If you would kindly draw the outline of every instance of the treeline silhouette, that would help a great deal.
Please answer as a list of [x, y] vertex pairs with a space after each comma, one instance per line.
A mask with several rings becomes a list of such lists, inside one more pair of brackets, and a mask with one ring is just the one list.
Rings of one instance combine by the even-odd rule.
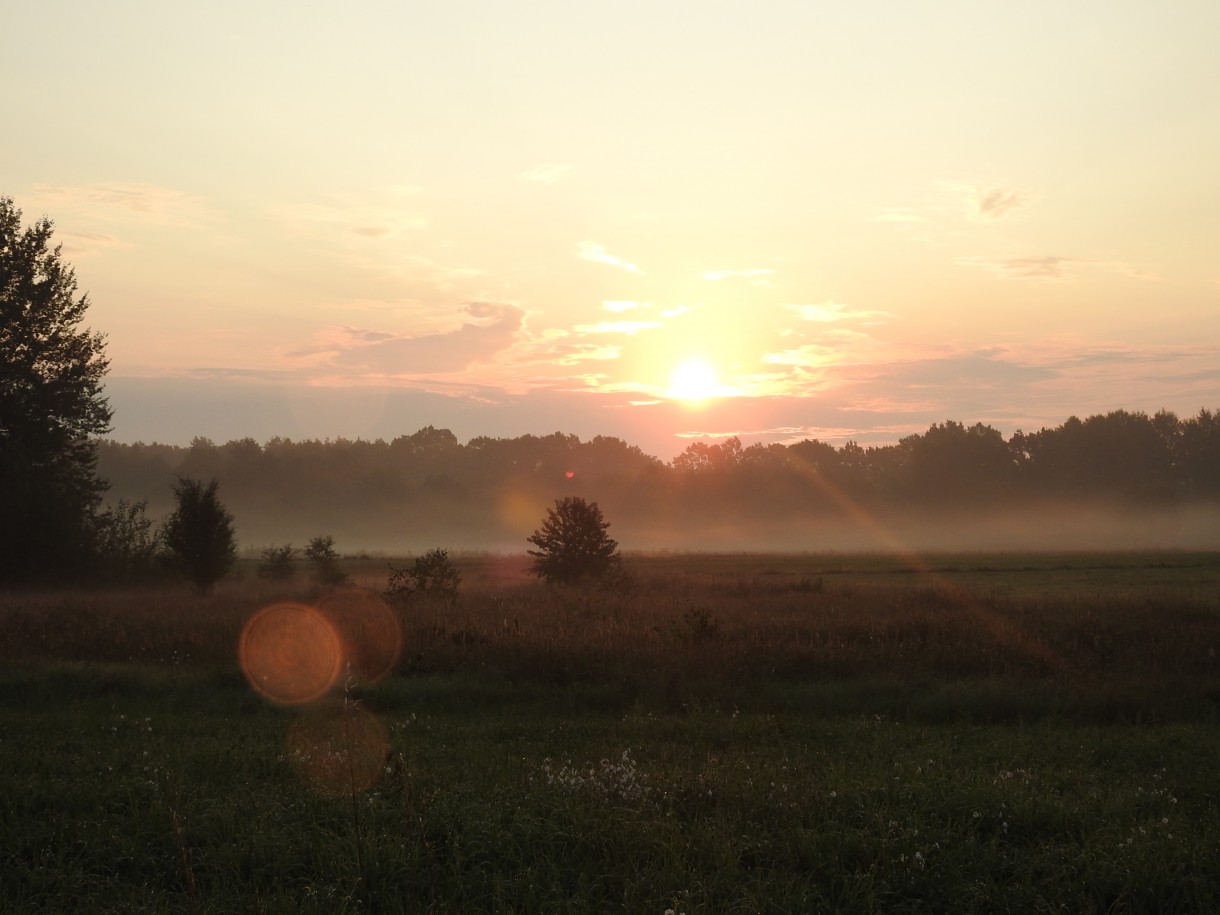
[[[919, 540], [918, 531], [952, 519], [964, 545], [991, 520], [1017, 516], [1027, 518], [1025, 532], [1036, 540], [1052, 508], [1081, 528], [1109, 524], [1114, 517], [1162, 519], [1141, 545], [1171, 545], [1184, 512], [1202, 506], [1203, 519], [1216, 518], [1220, 499], [1220, 414], [1205, 409], [1185, 420], [1169, 412], [1110, 412], [1031, 433], [1017, 432], [1008, 439], [989, 425], [946, 421], [889, 446], [831, 445], [815, 440], [744, 447], [736, 437], [717, 442], [696, 441], [668, 464], [617, 438], [598, 436], [587, 442], [566, 434], [504, 438], [477, 437], [462, 445], [451, 431], [430, 427], [390, 440], [241, 440], [219, 445], [200, 437], [187, 446], [102, 442], [98, 472], [111, 483], [110, 498], [148, 499], [152, 518], [170, 510], [170, 488], [177, 475], [221, 481], [221, 497], [237, 518], [239, 539], [247, 548], [333, 533], [340, 547], [408, 551], [432, 547], [524, 549], [524, 539], [556, 498], [574, 494], [599, 503], [624, 548], [804, 548], [892, 546], [894, 537]], [[1204, 540], [1216, 528], [1203, 524]]]

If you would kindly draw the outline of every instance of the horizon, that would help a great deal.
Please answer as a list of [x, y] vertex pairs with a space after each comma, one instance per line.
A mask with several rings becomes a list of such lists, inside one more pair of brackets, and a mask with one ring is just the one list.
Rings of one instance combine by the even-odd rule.
[[668, 461], [695, 440], [887, 445], [946, 420], [990, 425], [1007, 436], [1113, 410], [1190, 416], [1220, 403], [1220, 226], [1208, 203], [1220, 198], [1220, 119], [1215, 118], [1220, 5], [1192, 1], [1167, 8], [1038, 2], [1011, 8], [953, 4], [926, 9], [874, 2], [843, 8], [623, 4], [610, 17], [551, 2], [524, 9], [475, 0], [432, 9], [230, 4], [168, 10], [144, 0], [58, 12], [30, 4], [8, 14], [13, 33], [54, 38], [15, 46], [0, 96], [13, 142], [0, 149], [0, 173], [26, 225], [46, 215], [91, 304], [85, 323], [107, 335], [114, 441], [186, 444], [190, 438], [390, 438], [431, 425], [461, 437], [605, 433]]

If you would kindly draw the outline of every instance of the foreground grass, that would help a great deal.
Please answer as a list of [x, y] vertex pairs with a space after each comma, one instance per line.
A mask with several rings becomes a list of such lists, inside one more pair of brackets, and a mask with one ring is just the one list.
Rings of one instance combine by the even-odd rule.
[[6, 801], [0, 821], [0, 888], [8, 911], [598, 912], [1019, 911], [1213, 911], [1220, 903], [1220, 803], [1216, 772], [1220, 735], [1210, 724], [1075, 726], [1049, 720], [1026, 726], [928, 724], [880, 717], [831, 719], [798, 711], [770, 715], [707, 708], [680, 715], [603, 710], [601, 694], [573, 687], [561, 699], [538, 687], [505, 688], [468, 674], [394, 679], [359, 700], [383, 723], [388, 743], [385, 768], [368, 791], [322, 790], [295, 761], [287, 737], [303, 714], [265, 706], [234, 677], [119, 668], [56, 667], [8, 671], [0, 684], [0, 766], [6, 774]]
[[[231, 583], [204, 601], [178, 589], [10, 595], [0, 600], [0, 911], [535, 912], [1199, 912], [1220, 910], [1219, 558], [1212, 554], [1078, 555], [1037, 557], [667, 556], [633, 560], [634, 588], [610, 592], [561, 591], [521, 582], [519, 559], [467, 558], [467, 583], [457, 604], [414, 604], [398, 610], [406, 647], [393, 677], [304, 709], [280, 709], [255, 696], [233, 657], [242, 622], [271, 600], [312, 598], [308, 585], [274, 589], [252, 580]], [[365, 754], [373, 760], [367, 784], [355, 774]]]

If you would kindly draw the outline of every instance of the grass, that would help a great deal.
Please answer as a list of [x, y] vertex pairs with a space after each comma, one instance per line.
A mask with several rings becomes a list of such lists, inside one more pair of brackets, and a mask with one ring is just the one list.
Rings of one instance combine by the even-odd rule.
[[[6, 596], [0, 604], [0, 768], [7, 784], [0, 816], [0, 911], [607, 912], [930, 912], [945, 911], [1202, 912], [1220, 907], [1220, 759], [1218, 558], [1213, 554], [1023, 555], [991, 556], [757, 556], [632, 556], [635, 587], [618, 593], [551, 590], [512, 576], [506, 557], [463, 557], [466, 584], [457, 604], [410, 604], [400, 612], [406, 647], [395, 674], [375, 686], [352, 687], [314, 708], [280, 708], [257, 697], [234, 663], [242, 622], [268, 601], [311, 597], [306, 583], [275, 590], [247, 577], [201, 600], [183, 588]], [[377, 775], [368, 788], [347, 782], [357, 745], [374, 747]], [[384, 571], [370, 563], [364, 582], [384, 586]], [[345, 765], [318, 768], [323, 755]]]

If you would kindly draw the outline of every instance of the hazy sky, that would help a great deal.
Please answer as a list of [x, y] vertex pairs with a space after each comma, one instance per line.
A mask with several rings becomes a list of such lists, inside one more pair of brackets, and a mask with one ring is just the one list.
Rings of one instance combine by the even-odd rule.
[[1027, 430], [1117, 408], [1191, 414], [1220, 401], [1220, 2], [1065, 2], [717, 2], [710, 0], [355, 2], [40, 2], [5, 7], [0, 188], [32, 219], [48, 214], [92, 304], [88, 322], [108, 334], [115, 438], [186, 442], [192, 437], [393, 437], [432, 424], [459, 435], [614, 434], [668, 459], [698, 435], [739, 435], [744, 443], [799, 440], [890, 442], [945, 418]]

